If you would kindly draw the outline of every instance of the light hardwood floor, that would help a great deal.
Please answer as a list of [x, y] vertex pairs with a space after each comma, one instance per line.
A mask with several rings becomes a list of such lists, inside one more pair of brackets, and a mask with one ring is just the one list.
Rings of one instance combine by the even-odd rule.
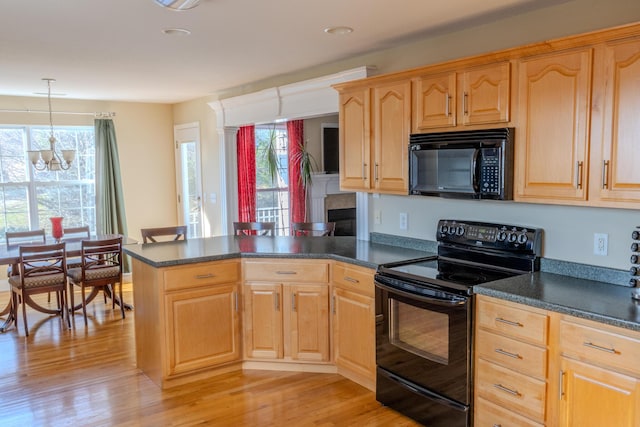
[[[163, 391], [135, 367], [135, 355], [133, 314], [129, 311], [125, 320], [120, 319], [120, 310], [114, 310], [99, 297], [88, 307], [89, 327], [84, 327], [81, 311], [75, 315], [75, 329], [66, 330], [59, 318], [47, 316], [29, 309], [30, 336], [25, 338], [21, 318], [18, 331], [14, 327], [0, 336], [0, 426], [183, 426], [206, 425], [231, 426], [417, 426], [414, 422], [379, 404], [372, 392], [336, 374], [313, 374], [292, 372], [250, 371], [228, 374]], [[131, 285], [125, 285], [125, 301], [132, 301]], [[8, 292], [0, 292], [0, 304], [4, 305], [9, 297]], [[46, 295], [37, 300], [46, 305]]]

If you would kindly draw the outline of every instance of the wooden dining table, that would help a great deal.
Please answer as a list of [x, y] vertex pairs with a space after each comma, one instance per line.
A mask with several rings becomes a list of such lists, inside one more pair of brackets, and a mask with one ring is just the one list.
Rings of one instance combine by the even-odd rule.
[[[100, 235], [94, 235], [88, 238], [79, 238], [67, 240], [62, 239], [66, 244], [66, 257], [71, 258], [81, 256], [81, 245], [82, 240], [98, 240], [118, 238], [123, 236], [116, 234], [104, 234]], [[0, 265], [12, 265], [12, 271], [19, 271], [20, 254], [19, 253], [19, 246], [8, 248], [4, 245], [0, 245]], [[11, 308], [11, 296], [8, 303], [0, 312], [0, 316], [7, 316], [5, 320], [0, 326], [0, 333], [4, 332], [10, 328], [15, 322]], [[24, 295], [24, 303], [36, 310], [44, 313], [53, 314], [59, 314], [59, 310], [53, 310], [42, 306], [33, 301], [29, 295]], [[105, 288], [105, 292], [118, 305], [123, 304], [124, 308], [128, 310], [132, 310], [133, 306], [120, 300], [117, 295], [107, 288]], [[87, 298], [87, 304], [91, 301], [98, 295], [99, 291], [97, 288], [93, 288]], [[123, 245], [137, 243], [134, 239], [123, 237]], [[82, 308], [82, 304], [80, 303], [70, 309], [73, 311]], [[46, 244], [50, 244], [55, 242], [47, 240]]]

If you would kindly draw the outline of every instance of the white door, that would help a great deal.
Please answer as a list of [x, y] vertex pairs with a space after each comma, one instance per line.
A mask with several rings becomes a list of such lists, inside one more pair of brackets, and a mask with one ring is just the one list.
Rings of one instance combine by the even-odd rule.
[[178, 208], [178, 222], [188, 226], [188, 237], [203, 237], [203, 213], [200, 153], [199, 123], [190, 123], [174, 126], [176, 173], [176, 185]]

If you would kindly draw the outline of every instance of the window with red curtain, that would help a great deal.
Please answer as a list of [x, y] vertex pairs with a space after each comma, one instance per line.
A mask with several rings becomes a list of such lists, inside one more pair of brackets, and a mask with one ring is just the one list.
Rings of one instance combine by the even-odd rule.
[[238, 131], [237, 140], [238, 184], [238, 197], [239, 221], [244, 222], [252, 222], [256, 220], [256, 164], [255, 129], [253, 125], [240, 127]]
[[287, 121], [288, 147], [289, 175], [290, 222], [306, 222], [306, 196], [304, 187], [301, 178], [301, 173], [300, 156], [304, 143], [303, 120]]

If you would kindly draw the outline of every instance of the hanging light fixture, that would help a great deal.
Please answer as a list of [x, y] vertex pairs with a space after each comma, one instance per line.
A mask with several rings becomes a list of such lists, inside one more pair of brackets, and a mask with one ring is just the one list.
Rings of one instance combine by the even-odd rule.
[[51, 97], [51, 82], [55, 82], [56, 80], [52, 78], [43, 78], [42, 80], [47, 81], [48, 91], [48, 105], [50, 128], [50, 135], [49, 139], [50, 145], [50, 149], [44, 150], [31, 150], [27, 151], [31, 163], [36, 170], [44, 170], [55, 171], [66, 170], [70, 168], [72, 163], [75, 158], [75, 150], [61, 150], [61, 155], [57, 153], [55, 148], [56, 140], [54, 136], [52, 116]]
[[174, 10], [186, 10], [191, 9], [195, 7], [199, 4], [200, 0], [154, 0], [158, 5]]

